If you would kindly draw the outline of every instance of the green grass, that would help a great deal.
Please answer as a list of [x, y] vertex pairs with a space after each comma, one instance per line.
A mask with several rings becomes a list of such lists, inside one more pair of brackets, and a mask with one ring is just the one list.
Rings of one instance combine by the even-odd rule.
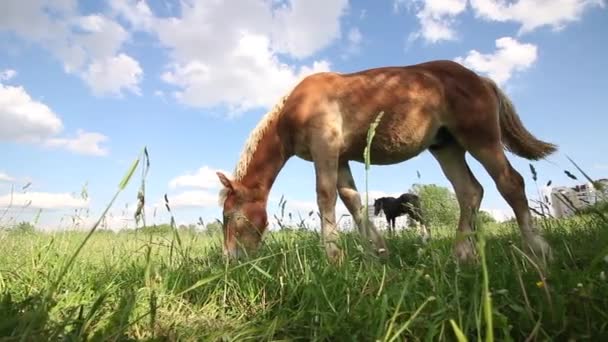
[[490, 335], [496, 340], [598, 340], [608, 337], [608, 283], [602, 275], [608, 273], [608, 225], [589, 215], [569, 220], [545, 220], [541, 222], [554, 249], [556, 260], [550, 267], [546, 282], [540, 284], [539, 272], [519, 251], [520, 239], [515, 227], [508, 224], [485, 226], [485, 254], [489, 289], [492, 329], [489, 335], [484, 304], [484, 281], [481, 266], [457, 266], [451, 255], [453, 228], [436, 228], [430, 245], [421, 245], [415, 233], [407, 231], [386, 239], [391, 252], [387, 261], [380, 260], [361, 246], [356, 232], [342, 234], [347, 259], [341, 266], [329, 265], [317, 233], [305, 230], [286, 230], [269, 234], [259, 254], [243, 262], [226, 263], [221, 254], [221, 236], [184, 231], [180, 233], [181, 247], [174, 243], [175, 235], [170, 233], [123, 232], [115, 233], [99, 230], [92, 235], [50, 296], [48, 291], [87, 233], [69, 232], [54, 233], [0, 232], [0, 339], [5, 340], [252, 340], [346, 340], [351, 341], [456, 340], [458, 330], [470, 340], [487, 340]]

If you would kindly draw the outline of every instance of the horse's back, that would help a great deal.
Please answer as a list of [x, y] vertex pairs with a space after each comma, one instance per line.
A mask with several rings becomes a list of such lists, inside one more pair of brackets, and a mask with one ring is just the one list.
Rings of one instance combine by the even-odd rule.
[[475, 87], [475, 81], [481, 82], [476, 74], [459, 64], [451, 61], [433, 61], [407, 66], [393, 66], [376, 68], [350, 73], [322, 72], [305, 77], [293, 90], [285, 104], [283, 114], [284, 128], [294, 135], [293, 142], [297, 155], [308, 160], [312, 159], [311, 144], [327, 142], [333, 144], [339, 144], [340, 158], [362, 162], [369, 127], [380, 112], [384, 113], [382, 119], [377, 127], [370, 153], [372, 165], [392, 164], [407, 160], [419, 154], [434, 143], [439, 129], [448, 122], [451, 103], [454, 102], [451, 93], [462, 91], [462, 87]]

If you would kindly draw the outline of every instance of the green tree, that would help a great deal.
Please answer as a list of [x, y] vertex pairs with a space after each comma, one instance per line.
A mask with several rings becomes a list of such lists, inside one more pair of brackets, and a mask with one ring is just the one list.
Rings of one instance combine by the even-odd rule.
[[497, 222], [491, 214], [483, 210], [480, 210], [478, 213], [478, 219], [479, 219], [481, 223], [486, 224], [491, 223], [489, 224], [495, 223]]
[[447, 188], [434, 184], [414, 184], [411, 189], [410, 192], [417, 194], [420, 198], [423, 215], [428, 225], [432, 227], [441, 226], [446, 226], [453, 227], [458, 224], [459, 212], [459, 206], [454, 193]]

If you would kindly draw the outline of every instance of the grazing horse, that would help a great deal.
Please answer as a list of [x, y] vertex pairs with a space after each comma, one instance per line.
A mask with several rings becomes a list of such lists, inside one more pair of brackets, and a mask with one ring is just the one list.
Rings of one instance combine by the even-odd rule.
[[454, 188], [460, 209], [457, 238], [454, 243], [454, 255], [460, 261], [476, 260], [474, 245], [467, 235], [472, 232], [473, 218], [481, 203], [483, 188], [470, 170], [465, 159], [466, 151], [480, 162], [492, 178], [502, 196], [514, 211], [522, 237], [524, 248], [530, 255], [551, 257], [551, 248], [533, 224], [522, 177], [512, 166], [506, 156], [505, 149], [530, 160], [538, 160], [556, 151], [558, 146], [537, 139], [524, 127], [511, 101], [495, 82], [453, 61], [441, 60], [406, 66], [382, 67], [351, 73], [322, 72], [306, 76], [263, 117], [249, 136], [231, 178], [218, 171], [218, 177], [223, 186], [219, 197], [223, 210], [224, 253], [233, 258], [257, 250], [268, 224], [266, 207], [269, 192], [278, 174], [292, 155], [312, 162], [315, 170], [317, 202], [321, 220], [321, 238], [330, 261], [342, 261], [343, 253], [337, 244], [336, 203], [338, 196], [350, 212], [362, 236], [375, 244], [377, 254], [385, 256], [389, 253], [384, 240], [371, 222], [364, 222], [361, 200], [348, 161], [364, 162], [367, 133], [371, 125], [382, 112], [370, 149], [369, 162], [374, 165], [397, 164], [429, 150]]
[[419, 196], [415, 195], [416, 194], [404, 193], [397, 198], [391, 197], [382, 197], [374, 200], [374, 215], [378, 216], [381, 210], [383, 211], [387, 221], [389, 234], [394, 234], [395, 228], [395, 219], [400, 216], [405, 215], [414, 220], [421, 229], [424, 236], [428, 238], [428, 231], [424, 222], [423, 221]]

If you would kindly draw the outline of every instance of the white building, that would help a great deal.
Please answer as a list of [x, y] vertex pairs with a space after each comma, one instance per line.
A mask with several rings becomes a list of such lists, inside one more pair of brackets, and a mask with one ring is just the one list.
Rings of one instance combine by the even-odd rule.
[[601, 179], [597, 181], [603, 189], [601, 190], [594, 188], [593, 184], [589, 182], [585, 184], [577, 185], [573, 187], [567, 187], [563, 186], [559, 187], [555, 187], [551, 189], [550, 198], [552, 215], [557, 218], [565, 217], [573, 215], [576, 211], [599, 202], [608, 200], [608, 179]]

